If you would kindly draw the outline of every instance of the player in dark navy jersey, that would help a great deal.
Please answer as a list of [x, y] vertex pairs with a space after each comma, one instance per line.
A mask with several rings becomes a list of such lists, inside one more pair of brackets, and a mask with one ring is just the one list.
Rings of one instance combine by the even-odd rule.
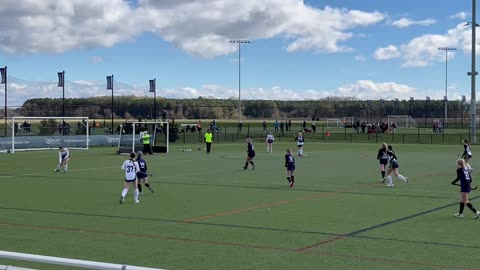
[[388, 153], [387, 144], [382, 142], [381, 147], [378, 151], [377, 158], [379, 160], [380, 164], [380, 168], [382, 180], [382, 183], [384, 183], [386, 179], [385, 170], [386, 166], [388, 162]]
[[471, 190], [471, 185], [472, 179], [469, 171], [466, 167], [466, 162], [462, 159], [457, 159], [457, 175], [456, 179], [452, 181], [452, 185], [457, 185], [457, 182], [460, 181], [460, 199], [461, 197], [459, 212], [454, 215], [455, 217], [464, 218], [463, 212], [465, 205], [474, 213], [474, 219], [478, 219], [480, 215], [480, 211], [476, 210], [470, 202], [469, 203], [468, 195]]
[[468, 140], [464, 139], [463, 143], [464, 149], [464, 153], [463, 151], [462, 157], [465, 161], [465, 166], [471, 173], [473, 169], [471, 167], [469, 163], [469, 161], [472, 157], [472, 153]]
[[408, 182], [408, 178], [398, 173], [399, 167], [399, 163], [398, 165], [397, 157], [393, 148], [391, 145], [388, 145], [388, 149], [387, 153], [389, 162], [389, 167], [387, 171], [387, 176], [386, 178], [388, 183], [387, 185], [388, 187], [392, 187], [394, 186], [392, 176], [392, 172], [394, 173], [396, 177], [400, 179], [406, 183]]
[[295, 180], [294, 178], [295, 164], [295, 160], [292, 154], [290, 149], [286, 149], [285, 160], [285, 166], [287, 169], [287, 179], [289, 183], [290, 188], [292, 188], [294, 185]]
[[138, 185], [138, 189], [140, 194], [144, 194], [142, 192], [142, 188], [141, 183], [143, 182], [146, 187], [153, 193], [154, 191], [152, 187], [150, 185], [148, 181], [147, 167], [147, 163], [146, 162], [143, 158], [143, 152], [138, 150], [137, 154], [137, 158], [136, 160], [139, 166], [140, 171], [138, 173], [137, 171]]
[[253, 161], [252, 161], [255, 156], [255, 152], [253, 143], [251, 139], [249, 138], [246, 139], [247, 147], [247, 155], [245, 163], [245, 166], [242, 168], [246, 170], [248, 167], [249, 162], [252, 166], [253, 171], [255, 169], [255, 165]]

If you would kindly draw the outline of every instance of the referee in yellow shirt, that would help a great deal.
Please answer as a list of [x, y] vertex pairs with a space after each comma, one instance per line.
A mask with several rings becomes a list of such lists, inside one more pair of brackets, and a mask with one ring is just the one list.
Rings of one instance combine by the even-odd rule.
[[210, 153], [211, 147], [211, 145], [213, 141], [213, 135], [210, 130], [209, 128], [205, 134], [205, 138], [206, 148], [207, 154]]

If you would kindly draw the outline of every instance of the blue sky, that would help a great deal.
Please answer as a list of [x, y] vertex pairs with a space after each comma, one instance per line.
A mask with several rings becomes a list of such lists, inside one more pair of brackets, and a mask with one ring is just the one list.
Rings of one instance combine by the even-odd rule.
[[328, 96], [354, 97], [360, 99], [423, 99], [427, 96], [440, 100], [445, 94], [445, 52], [438, 51], [438, 47], [456, 47], [457, 51], [448, 53], [448, 96], [451, 101], [470, 94], [470, 79], [466, 74], [470, 69], [471, 28], [462, 25], [471, 20], [471, 0], [420, 1], [352, 0], [236, 0], [149, 0], [127, 1], [118, 0], [68, 1], [3, 0], [0, 9], [0, 66], [8, 66], [9, 105], [20, 105], [29, 97], [62, 97], [61, 89], [56, 86], [57, 72], [66, 70], [66, 97], [82, 97], [107, 95], [105, 76], [115, 75], [115, 95], [148, 95], [148, 79], [157, 78], [157, 95], [169, 98], [196, 98], [200, 96], [220, 98], [238, 98], [238, 47], [227, 42], [231, 39], [249, 39], [252, 43], [242, 45], [242, 99], [316, 99]]

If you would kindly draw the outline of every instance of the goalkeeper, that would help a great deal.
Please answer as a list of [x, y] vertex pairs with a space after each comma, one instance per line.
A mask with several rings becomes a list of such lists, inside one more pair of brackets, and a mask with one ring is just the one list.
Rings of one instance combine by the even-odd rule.
[[59, 172], [62, 168], [63, 166], [63, 171], [65, 174], [68, 170], [68, 163], [70, 158], [70, 154], [68, 149], [60, 145], [58, 153], [59, 159], [59, 163], [57, 167], [54, 171], [55, 172]]
[[148, 131], [144, 131], [142, 135], [141, 133], [141, 139], [140, 139], [143, 145], [143, 153], [149, 153], [151, 156], [153, 153], [152, 148], [150, 142], [150, 134], [149, 136]]

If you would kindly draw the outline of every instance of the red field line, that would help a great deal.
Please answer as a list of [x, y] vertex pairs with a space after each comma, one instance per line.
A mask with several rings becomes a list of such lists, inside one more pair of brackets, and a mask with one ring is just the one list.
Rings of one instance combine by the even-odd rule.
[[86, 229], [77, 228], [61, 227], [37, 225], [24, 224], [0, 222], [0, 225], [13, 226], [17, 228], [21, 227], [31, 229], [38, 229], [75, 232], [82, 233], [89, 233], [135, 237], [139, 237], [153, 239], [158, 239], [175, 241], [199, 243], [206, 244], [235, 247], [255, 249], [303, 254], [310, 255], [336, 257], [349, 259], [369, 261], [373, 262], [390, 263], [417, 266], [423, 266], [447, 269], [472, 270], [480, 270], [480, 268], [469, 268], [451, 265], [447, 265], [425, 262], [407, 261], [403, 260], [379, 258], [375, 257], [360, 256], [348, 254], [340, 254], [325, 252], [300, 251], [297, 249], [293, 249], [263, 246], [225, 242], [193, 239], [154, 235], [150, 235], [131, 233], [127, 233], [106, 231]]
[[304, 200], [318, 198], [326, 197], [332, 195], [337, 194], [341, 192], [358, 191], [364, 189], [374, 186], [379, 185], [379, 183], [368, 183], [370, 184], [365, 184], [357, 186], [352, 187], [347, 189], [343, 189], [314, 195], [309, 195], [301, 197], [294, 199], [274, 202], [243, 208], [220, 212], [202, 216], [191, 218], [182, 221], [185, 222], [198, 222], [198, 221], [212, 218], [222, 216], [238, 213], [245, 212], [258, 209], [266, 208], [274, 206], [287, 204]]
[[309, 249], [320, 246], [321, 245], [337, 241], [338, 240], [340, 240], [346, 237], [347, 236], [337, 236], [337, 237], [330, 239], [319, 242], [308, 246], [303, 247], [299, 249], [296, 249], [296, 251], [301, 252], [303, 252]]

